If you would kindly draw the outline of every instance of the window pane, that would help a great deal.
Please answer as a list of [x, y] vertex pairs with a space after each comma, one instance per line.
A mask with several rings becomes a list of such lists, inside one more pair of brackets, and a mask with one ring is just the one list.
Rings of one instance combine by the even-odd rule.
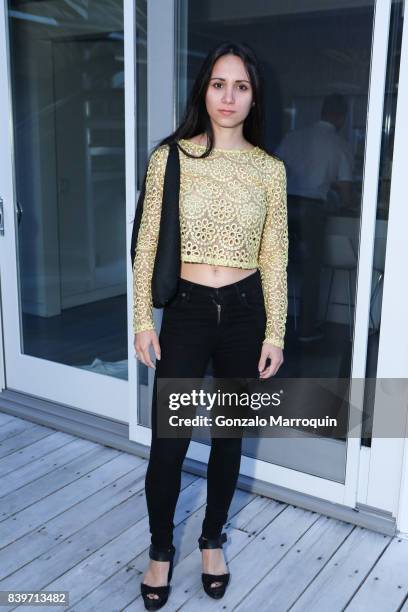
[[124, 79], [123, 8], [121, 0], [111, 0], [107, 3], [90, 1], [82, 5], [57, 2], [17, 2], [10, 0], [8, 4], [8, 20], [10, 39], [16, 187], [18, 206], [18, 256], [22, 335], [22, 350], [25, 354], [121, 378], [127, 379], [126, 219], [125, 214]]
[[[311, 0], [289, 0], [285, 3], [232, 1], [199, 3], [186, 0], [178, 0], [176, 121], [181, 122], [190, 88], [208, 50], [224, 40], [244, 41], [254, 49], [261, 63], [265, 84], [266, 150], [282, 158], [286, 167], [288, 180], [289, 254], [288, 278], [289, 302], [284, 364], [278, 374], [288, 378], [349, 378], [351, 369], [357, 267], [358, 263], [369, 85], [371, 73], [372, 38], [375, 2], [339, 0], [318, 5]], [[280, 439], [245, 439], [245, 453], [273, 463], [343, 482], [347, 446], [344, 439], [304, 440]], [[377, 217], [377, 230], [384, 235], [384, 216], [379, 209]]]

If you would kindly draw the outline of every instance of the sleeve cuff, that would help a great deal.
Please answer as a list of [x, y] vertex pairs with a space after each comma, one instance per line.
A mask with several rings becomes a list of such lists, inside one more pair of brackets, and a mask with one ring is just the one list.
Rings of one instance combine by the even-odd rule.
[[142, 331], [153, 330], [155, 330], [155, 328], [154, 324], [150, 323], [144, 323], [146, 324], [142, 324], [138, 325], [136, 323], [133, 327], [134, 334], [138, 333]]
[[263, 340], [263, 344], [268, 343], [272, 344], [282, 349], [284, 348], [284, 342], [281, 338], [273, 337], [267, 337]]

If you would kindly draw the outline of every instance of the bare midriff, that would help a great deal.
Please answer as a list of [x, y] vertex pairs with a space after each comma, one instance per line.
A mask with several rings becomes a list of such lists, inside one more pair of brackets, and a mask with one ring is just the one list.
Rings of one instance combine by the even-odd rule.
[[229, 284], [237, 282], [247, 277], [256, 272], [257, 268], [248, 269], [200, 263], [182, 262], [180, 275], [183, 279], [209, 286], [218, 288]]

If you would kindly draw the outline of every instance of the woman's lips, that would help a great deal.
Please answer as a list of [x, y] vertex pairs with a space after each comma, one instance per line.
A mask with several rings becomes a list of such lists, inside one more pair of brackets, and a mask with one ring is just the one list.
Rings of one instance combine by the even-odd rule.
[[228, 116], [234, 113], [235, 111], [230, 110], [226, 111], [228, 110], [221, 110], [220, 108], [219, 112], [224, 115]]

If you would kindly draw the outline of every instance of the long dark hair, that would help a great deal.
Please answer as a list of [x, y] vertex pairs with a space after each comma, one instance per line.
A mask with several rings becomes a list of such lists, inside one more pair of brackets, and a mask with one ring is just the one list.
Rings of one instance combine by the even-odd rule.
[[162, 145], [174, 143], [181, 138], [188, 139], [203, 132], [207, 134], [208, 147], [201, 155], [197, 156], [191, 154], [186, 151], [178, 144], [179, 148], [188, 156], [204, 158], [210, 154], [214, 145], [214, 135], [210, 118], [207, 112], [205, 98], [214, 64], [220, 57], [226, 54], [233, 54], [241, 58], [247, 70], [251, 83], [255, 105], [252, 105], [243, 125], [243, 134], [246, 140], [255, 146], [264, 148], [263, 132], [264, 128], [264, 93], [263, 78], [257, 57], [254, 52], [247, 44], [228, 41], [224, 41], [209, 51], [197, 75], [189, 95], [184, 116], [178, 128], [171, 134], [163, 139], [156, 145], [155, 150]]

